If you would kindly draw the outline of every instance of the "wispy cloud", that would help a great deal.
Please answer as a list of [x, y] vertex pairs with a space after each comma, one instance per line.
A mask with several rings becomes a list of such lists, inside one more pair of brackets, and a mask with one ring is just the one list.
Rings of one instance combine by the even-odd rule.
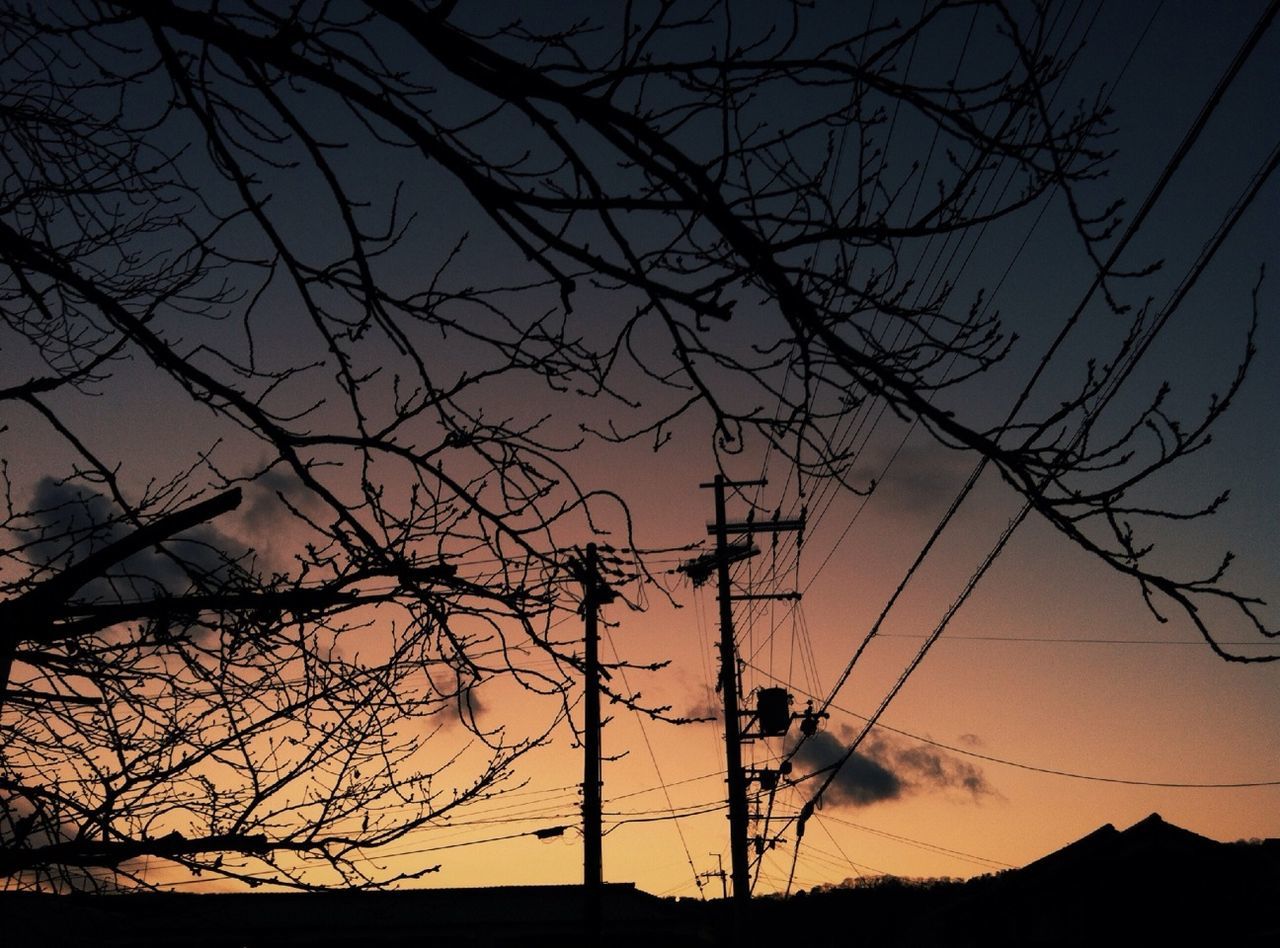
[[[936, 445], [920, 445], [909, 443], [898, 452], [889, 474], [875, 488], [878, 503], [886, 504], [895, 511], [912, 514], [927, 514], [951, 498], [972, 466], [961, 453]], [[876, 443], [869, 448], [867, 455], [853, 470], [853, 482], [863, 483], [880, 478], [890, 457], [889, 449]]]
[[[972, 800], [994, 794], [981, 769], [942, 750], [907, 742], [883, 733], [869, 735], [842, 766], [827, 791], [828, 802], [859, 807], [925, 792], [956, 790]], [[828, 731], [819, 732], [799, 746], [795, 761], [804, 771], [829, 767], [842, 758], [855, 734], [845, 726], [839, 736]]]

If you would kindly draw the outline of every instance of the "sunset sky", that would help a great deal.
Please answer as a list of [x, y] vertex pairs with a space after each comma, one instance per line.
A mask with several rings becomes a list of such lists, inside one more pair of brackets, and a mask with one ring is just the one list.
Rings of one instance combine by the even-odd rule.
[[[862, 745], [861, 771], [832, 785], [797, 850], [793, 818], [813, 791], [812, 781], [778, 789], [769, 826], [783, 841], [762, 858], [755, 892], [767, 893], [867, 876], [966, 876], [1022, 865], [1109, 822], [1123, 828], [1150, 814], [1219, 840], [1280, 836], [1280, 663], [1230, 663], [1214, 655], [1187, 618], [1157, 596], [1155, 616], [1136, 586], [1031, 513], [949, 623]], [[769, 482], [729, 498], [729, 517], [808, 515], [801, 548], [792, 535], [758, 537], [761, 554], [735, 568], [735, 579], [753, 592], [803, 592], [800, 602], [739, 603], [735, 615], [744, 691], [782, 685], [795, 695], [794, 710], [825, 699], [976, 463], [973, 454], [939, 445], [926, 431], [869, 398], [836, 427], [856, 456], [847, 478], [869, 495], [794, 473], [785, 457], [748, 437], [742, 452], [718, 454], [728, 477]], [[1174, 510], [1197, 509], [1229, 488], [1230, 500], [1210, 519], [1160, 521], [1143, 536], [1157, 544], [1152, 560], [1181, 579], [1211, 574], [1230, 550], [1229, 586], [1262, 599], [1268, 628], [1279, 627], [1280, 554], [1277, 550], [1280, 379], [1280, 182], [1269, 182], [1120, 393], [1106, 423], [1118, 432], [1169, 381], [1168, 415], [1195, 420], [1230, 383], [1246, 350], [1254, 286], [1260, 281], [1255, 356], [1241, 390], [1206, 447], [1143, 489], [1142, 502]], [[684, 718], [718, 715], [715, 582], [696, 588], [676, 567], [707, 549], [717, 457], [709, 414], [700, 408], [680, 417], [659, 449], [652, 434], [615, 446], [593, 440], [558, 458], [586, 491], [613, 492], [627, 501], [633, 533], [613, 500], [600, 500], [602, 535], [559, 536], [561, 542], [613, 544], [625, 564], [641, 549], [657, 583], [620, 583], [621, 598], [604, 608], [603, 658], [663, 668], [618, 672], [611, 685]], [[1120, 218], [1130, 220], [1268, 3], [1144, 2], [1081, 4], [1065, 35], [1084, 43], [1058, 108], [1069, 110], [1101, 89], [1112, 111], [1107, 174], [1082, 189], [1094, 214], [1123, 196]], [[720, 723], [663, 724], [606, 701], [604, 878], [670, 896], [720, 895], [720, 880], [706, 875], [729, 865]], [[442, 867], [415, 885], [462, 886], [575, 882], [581, 879], [580, 750], [564, 722], [487, 798], [369, 858], [376, 868]], [[1061, 196], [1016, 212], [918, 281], [955, 280], [957, 299], [980, 298], [1018, 338], [1008, 358], [980, 379], [940, 395], [941, 403], [977, 426], [1000, 423], [1056, 329], [1086, 295], [1092, 273]], [[1164, 261], [1127, 302], [1162, 307], [1233, 203], [1274, 148], [1280, 75], [1280, 25], [1271, 26], [1120, 264], [1133, 270]], [[1022, 499], [989, 470], [944, 533], [833, 700], [821, 735], [797, 756], [795, 776], [828, 762], [872, 714], [1021, 507]], [[220, 438], [210, 466], [234, 477], [263, 466], [263, 447], [233, 425], [205, 430], [169, 380], [138, 362], [117, 370], [93, 398], [54, 396], [86, 440], [122, 464], [128, 484], [187, 470], [212, 437]], [[403, 156], [344, 154], [376, 190], [404, 177], [406, 210], [423, 213], [411, 246], [393, 252], [406, 287], [421, 284], [466, 233], [455, 282], [522, 279], [522, 257], [469, 200]], [[645, 402], [648, 380], [630, 390], [641, 406], [512, 383], [486, 417], [545, 418], [546, 437], [567, 443], [617, 417], [625, 428], [667, 402]], [[268, 568], [285, 570], [303, 533], [274, 499], [276, 470], [216, 529], [255, 549]], [[38, 416], [16, 409], [4, 417], [0, 441], [13, 494], [28, 497], [69, 462]], [[1030, 405], [1039, 410], [1070, 397], [1090, 358], [1107, 359], [1122, 329], [1097, 298]], [[498, 678], [473, 690], [479, 723], [511, 740], [540, 732], [563, 706]], [[327, 355], [274, 282], [254, 302], [261, 352], [302, 363]], [[319, 258], [338, 240], [312, 219], [312, 191], [280, 179], [270, 208]], [[1280, 651], [1226, 609], [1202, 613], [1224, 651], [1252, 658]], [[599, 286], [578, 291], [575, 332], [609, 332], [632, 307]], [[741, 321], [710, 332], [726, 348], [771, 341], [768, 305], [745, 302]], [[481, 750], [459, 721], [445, 722], [434, 741], [466, 764]], [[525, 315], [560, 305], [546, 286], [495, 298]], [[409, 481], [394, 471], [359, 472], [354, 465], [325, 472], [346, 488], [368, 475], [407, 495]], [[234, 887], [226, 880], [163, 868], [157, 877], [185, 892]], [[240, 316], [183, 328], [185, 345], [231, 337]], [[745, 746], [749, 767], [775, 763], [790, 745], [774, 738]], [[441, 378], [461, 371], [469, 343], [441, 337]], [[31, 356], [13, 349], [0, 388], [34, 371]], [[894, 144], [901, 164], [926, 144], [907, 128]], [[482, 582], [496, 567], [478, 557], [458, 564], [464, 577]], [[580, 620], [566, 609], [554, 628], [567, 642], [580, 634]], [[300, 385], [281, 390], [301, 411], [315, 394]], [[760, 395], [731, 379], [725, 388], [747, 404]], [[524, 667], [553, 669], [549, 660], [529, 652]], [[317, 410], [321, 422], [344, 411], [340, 401]], [[333, 135], [353, 134], [354, 123], [334, 119]], [[658, 348], [654, 336], [639, 331], [636, 346]]]
[[[948, 777], [938, 781], [904, 763], [901, 796], [861, 805], [831, 801], [807, 829], [794, 876], [799, 887], [877, 873], [964, 876], [1025, 863], [1108, 822], [1124, 827], [1151, 813], [1219, 840], [1280, 835], [1280, 666], [1227, 664], [1210, 653], [1187, 622], [1154, 620], [1135, 588], [1063, 541], [1032, 515], [882, 718], [887, 755], [939, 751]], [[929, 444], [916, 432], [868, 503], [837, 492], [806, 538], [798, 570], [773, 587], [806, 591], [794, 615], [786, 602], [762, 609], [738, 628], [743, 655], [752, 655], [744, 687], [787, 683], [798, 697], [825, 695], [973, 463]], [[728, 864], [725, 811], [661, 822], [670, 804], [679, 813], [723, 801], [723, 752], [717, 725], [663, 726], [620, 712], [605, 730], [605, 753], [628, 755], [605, 765], [605, 811], [658, 821], [621, 823], [605, 837], [605, 877], [661, 893], [696, 894], [693, 876]], [[1174, 497], [1203, 502], [1228, 485], [1233, 499], [1220, 514], [1177, 542], [1174, 562], [1202, 569], [1224, 548], [1237, 553], [1236, 578], [1269, 600], [1280, 585], [1280, 559], [1270, 535], [1278, 515], [1274, 426], [1280, 347], [1274, 288], [1264, 284], [1259, 356], [1243, 395], [1197, 464], [1164, 484]], [[1231, 4], [1209, 15], [1196, 3], [1165, 3], [1112, 98], [1117, 156], [1104, 189], [1138, 203], [1265, 5]], [[1249, 64], [1133, 255], [1168, 259], [1154, 296], [1161, 299], [1272, 143], [1271, 102], [1280, 79], [1280, 37], [1273, 29]], [[1204, 403], [1238, 357], [1258, 267], [1275, 256], [1280, 192], [1271, 185], [1181, 313], [1142, 381], [1169, 378], [1186, 405]], [[827, 733], [847, 737], [875, 707], [1019, 505], [1009, 491], [987, 479], [834, 702]], [[644, 613], [608, 606], [609, 647], [633, 661], [670, 660], [670, 667], [631, 684], [679, 709], [714, 707], [715, 591], [669, 576], [678, 611], [649, 590]], [[615, 462], [595, 480], [600, 486], [624, 484], [636, 510], [639, 543], [654, 547], [700, 540], [711, 517], [711, 461], [695, 440], [665, 460], [637, 447], [632, 461]], [[1075, 303], [1088, 286], [1077, 248], [1062, 240], [1063, 210], [1054, 206], [999, 301], [1018, 331]], [[550, 842], [527, 839], [420, 855], [442, 861], [439, 885], [577, 880], [580, 840], [571, 833]], [[529, 766], [529, 787], [493, 802], [494, 816], [529, 815], [510, 831], [570, 820], [578, 759], [563, 743]], [[1109, 84], [1155, 11], [1151, 4], [1106, 5], [1077, 69]], [[791, 512], [798, 505], [783, 462], [774, 457], [759, 502]], [[864, 448], [863, 470], [877, 474], [904, 434], [888, 418]], [[791, 864], [794, 829], [765, 861], [757, 892], [784, 888]], [[1219, 637], [1241, 655], [1275, 652], [1240, 625], [1222, 625]], [[441, 844], [501, 835], [489, 824], [441, 835]], [[731, 477], [756, 478], [765, 462], [757, 454], [728, 469]], [[791, 815], [807, 795], [800, 788], [779, 794], [777, 813]], [[1140, 784], [1271, 783], [1260, 787], [1217, 789], [1146, 786]], [[978, 792], [943, 784], [968, 768], [982, 780]], [[758, 741], [745, 755], [765, 763], [780, 747]], [[758, 570], [772, 555], [766, 539]]]

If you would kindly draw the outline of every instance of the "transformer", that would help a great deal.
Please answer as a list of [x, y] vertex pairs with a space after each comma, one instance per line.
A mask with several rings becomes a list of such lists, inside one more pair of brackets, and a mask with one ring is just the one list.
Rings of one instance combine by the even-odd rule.
[[779, 687], [759, 689], [756, 693], [756, 707], [757, 725], [761, 736], [771, 737], [784, 735], [789, 729], [791, 721], [790, 706], [793, 698], [786, 689]]

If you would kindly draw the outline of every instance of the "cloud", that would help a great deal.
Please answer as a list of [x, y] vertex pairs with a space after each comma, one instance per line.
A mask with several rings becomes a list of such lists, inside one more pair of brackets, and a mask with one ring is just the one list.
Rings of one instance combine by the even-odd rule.
[[[896, 511], [908, 513], [928, 513], [952, 497], [972, 466], [960, 452], [936, 445], [920, 446], [909, 444], [901, 449], [884, 479], [874, 488], [878, 503], [886, 503]], [[867, 452], [869, 456], [854, 468], [852, 479], [854, 484], [862, 484], [879, 477], [890, 457], [888, 449], [877, 445]]]
[[487, 710], [477, 694], [479, 684], [465, 686], [460, 684], [457, 693], [449, 699], [443, 709], [446, 718], [462, 724], [473, 730], [484, 731], [478, 718]]
[[285, 497], [289, 504], [306, 514], [314, 514], [323, 509], [323, 504], [297, 477], [291, 469], [278, 465], [269, 468], [256, 475], [244, 486], [246, 502], [239, 512], [243, 521], [255, 535], [261, 534], [269, 536], [279, 529], [295, 523], [295, 515], [280, 498]]
[[[981, 769], [946, 752], [922, 745], [907, 743], [883, 733], [874, 733], [867, 738], [842, 766], [826, 793], [828, 802], [859, 807], [925, 792], [958, 791], [975, 800], [994, 793]], [[829, 731], [821, 731], [800, 745], [794, 760], [801, 770], [819, 769], [833, 765], [846, 753], [855, 733], [845, 726], [838, 737]]]
[[963, 790], [975, 798], [992, 793], [981, 770], [976, 766], [937, 749], [921, 745], [891, 750], [894, 762], [910, 783], [915, 786]]
[[291, 468], [278, 464], [271, 466], [260, 465], [242, 472], [238, 483], [244, 493], [244, 501], [234, 515], [238, 533], [251, 539], [259, 564], [265, 571], [287, 573], [295, 566], [297, 558], [313, 528], [306, 522], [323, 523], [330, 521], [333, 515], [324, 500], [303, 483]]
[[440, 702], [434, 713], [446, 724], [460, 724], [475, 733], [487, 733], [480, 720], [488, 709], [487, 704], [478, 696], [478, 690], [485, 683], [481, 679], [467, 678], [452, 669], [452, 683], [439, 680], [428, 666], [424, 670], [429, 683], [429, 691]]
[[[827, 799], [833, 803], [863, 806], [900, 797], [905, 789], [901, 779], [881, 762], [856, 750], [840, 769], [827, 791]], [[835, 764], [846, 753], [847, 745], [828, 731], [820, 731], [800, 745], [794, 760], [802, 770], [822, 769]]]
[[[42, 799], [35, 805], [28, 793], [19, 787], [7, 793], [0, 803], [0, 849], [6, 850], [14, 857], [83, 839], [85, 829], [63, 816], [57, 803]], [[98, 869], [67, 863], [51, 863], [13, 873], [8, 879], [18, 890], [35, 888], [60, 892], [97, 892], [115, 888], [111, 869]], [[139, 860], [127, 860], [120, 864], [120, 868], [137, 868]]]
[[699, 701], [692, 702], [681, 716], [691, 721], [702, 723], [717, 723], [723, 718], [723, 709], [708, 696]]
[[[75, 598], [82, 601], [111, 600], [132, 596], [179, 595], [193, 587], [193, 577], [223, 580], [234, 571], [234, 562], [246, 554], [245, 546], [209, 524], [202, 524], [165, 541], [163, 551], [152, 548], [130, 556], [76, 592]], [[127, 536], [135, 527], [124, 520], [112, 500], [88, 487], [46, 477], [36, 484], [26, 526], [20, 532], [32, 560], [57, 572]]]

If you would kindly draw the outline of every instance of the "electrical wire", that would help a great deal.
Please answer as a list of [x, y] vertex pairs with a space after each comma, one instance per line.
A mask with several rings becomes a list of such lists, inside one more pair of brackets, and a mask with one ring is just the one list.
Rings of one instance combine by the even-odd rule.
[[[908, 730], [876, 721], [874, 727], [919, 743], [939, 748], [958, 755], [1047, 775], [1104, 783], [1172, 789], [1239, 789], [1280, 786], [1280, 778], [1237, 782], [1183, 782], [1125, 778], [1069, 771], [1017, 761], [975, 751], [969, 748], [944, 743]], [[864, 722], [870, 721], [870, 717], [833, 703], [830, 708]], [[793, 690], [802, 696], [816, 700], [818, 696], [790, 683], [775, 679], [778, 683]], [[814, 776], [810, 774], [793, 781], [798, 784]]]
[[[1153, 187], [1080, 301], [1039, 363], [1008, 415], [1006, 425], [1012, 421], [1048, 365], [1077, 324], [1093, 295], [1103, 286], [1106, 274], [1113, 271], [1121, 255], [1137, 233], [1207, 124], [1209, 119], [1254, 49], [1280, 6], [1280, 0], [1273, 1], [1247, 39], [1203, 106], [1171, 158], [1166, 163]], [[981, 476], [990, 461], [985, 455], [979, 461], [939, 522], [858, 648], [830, 693], [831, 698], [843, 687], [857, 662], [910, 581]], [[1019, 523], [1025, 512], [1016, 518]]]
[[[645, 725], [644, 716], [639, 709], [633, 707], [643, 740], [667, 805], [668, 812], [674, 815], [676, 810], [670, 795], [669, 789], [664, 780]], [[703, 888], [702, 882], [692, 858], [688, 843], [680, 823], [676, 821], [675, 828], [696, 886], [701, 896]], [[629, 694], [634, 694], [629, 684], [625, 668], [622, 664], [610, 629], [606, 624], [606, 638], [613, 656], [616, 669], [619, 673], [624, 687]]]

